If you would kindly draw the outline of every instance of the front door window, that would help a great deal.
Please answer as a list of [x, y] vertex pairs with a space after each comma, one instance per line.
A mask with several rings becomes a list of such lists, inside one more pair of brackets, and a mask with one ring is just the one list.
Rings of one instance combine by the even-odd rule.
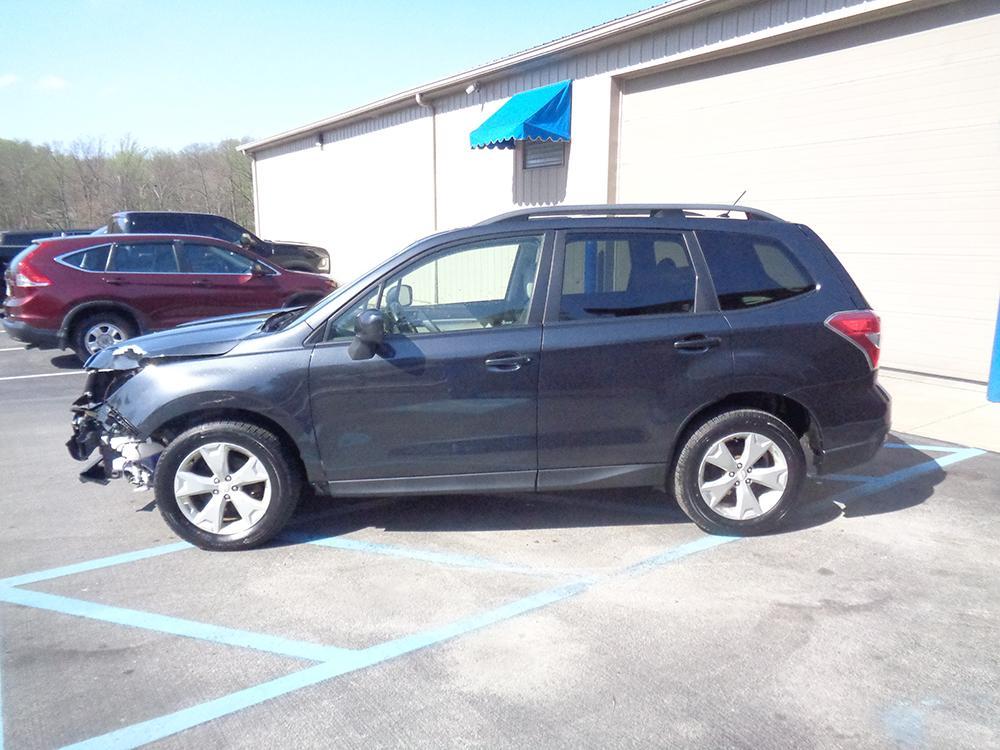
[[386, 317], [387, 333], [410, 335], [525, 325], [542, 243], [541, 236], [522, 238], [508, 238], [450, 248], [417, 263], [386, 282], [379, 305]]

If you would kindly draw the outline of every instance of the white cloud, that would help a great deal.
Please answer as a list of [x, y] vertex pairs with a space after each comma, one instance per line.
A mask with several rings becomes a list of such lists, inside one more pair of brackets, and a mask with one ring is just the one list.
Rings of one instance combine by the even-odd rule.
[[68, 85], [66, 80], [57, 75], [49, 74], [40, 78], [37, 83], [39, 89], [52, 91], [64, 89]]
[[19, 79], [17, 75], [9, 73], [4, 74], [0, 74], [0, 88], [4, 88], [12, 85], [16, 83]]

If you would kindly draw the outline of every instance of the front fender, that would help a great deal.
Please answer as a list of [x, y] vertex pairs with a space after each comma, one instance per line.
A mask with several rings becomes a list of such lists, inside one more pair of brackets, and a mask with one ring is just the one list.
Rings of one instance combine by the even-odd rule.
[[195, 420], [202, 414], [212, 420], [211, 412], [241, 412], [260, 416], [276, 424], [291, 438], [299, 452], [310, 481], [322, 481], [323, 475], [315, 440], [311, 416], [308, 383], [309, 350], [298, 348], [292, 350], [177, 360], [153, 361], [125, 383], [107, 399], [107, 404], [131, 424], [140, 438], [145, 439], [176, 419]]

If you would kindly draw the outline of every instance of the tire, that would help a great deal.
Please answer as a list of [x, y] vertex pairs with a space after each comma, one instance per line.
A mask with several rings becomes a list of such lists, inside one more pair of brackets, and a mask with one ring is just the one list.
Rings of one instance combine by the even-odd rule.
[[74, 323], [70, 337], [71, 348], [84, 363], [97, 349], [93, 347], [101, 342], [94, 339], [103, 334], [110, 337], [109, 342], [100, 348], [116, 345], [137, 335], [137, 328], [134, 322], [126, 315], [112, 311], [107, 311], [85, 315]]
[[301, 492], [302, 480], [298, 463], [287, 451], [275, 435], [263, 428], [253, 424], [230, 421], [218, 421], [192, 427], [173, 440], [162, 453], [156, 465], [153, 481], [157, 505], [168, 526], [181, 538], [202, 549], [220, 551], [247, 549], [262, 545], [281, 531], [295, 510]]
[[[740, 409], [726, 412], [704, 422], [690, 433], [677, 458], [672, 477], [674, 496], [684, 513], [703, 530], [712, 534], [744, 536], [767, 533], [777, 529], [794, 505], [806, 473], [805, 457], [797, 436], [784, 422], [770, 413], [753, 409]], [[748, 467], [743, 464], [749, 449], [752, 461]]]

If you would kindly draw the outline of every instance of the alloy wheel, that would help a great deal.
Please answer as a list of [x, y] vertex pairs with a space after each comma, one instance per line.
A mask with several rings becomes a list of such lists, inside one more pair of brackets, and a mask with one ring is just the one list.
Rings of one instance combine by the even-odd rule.
[[190, 452], [179, 465], [174, 477], [174, 495], [179, 508], [187, 519], [196, 527], [212, 534], [227, 535], [242, 533], [253, 527], [264, 518], [271, 500], [272, 480], [263, 462], [248, 449], [228, 442], [212, 442], [201, 446]]
[[102, 322], [91, 326], [86, 332], [84, 336], [84, 344], [87, 350], [90, 354], [94, 354], [102, 350], [120, 343], [127, 338], [125, 332], [115, 324], [106, 322]]
[[788, 463], [785, 455], [775, 442], [762, 434], [751, 432], [740, 432], [723, 437], [710, 446], [699, 466], [698, 483], [700, 495], [714, 513], [732, 520], [748, 520], [760, 517], [776, 507], [784, 495], [788, 481]]

